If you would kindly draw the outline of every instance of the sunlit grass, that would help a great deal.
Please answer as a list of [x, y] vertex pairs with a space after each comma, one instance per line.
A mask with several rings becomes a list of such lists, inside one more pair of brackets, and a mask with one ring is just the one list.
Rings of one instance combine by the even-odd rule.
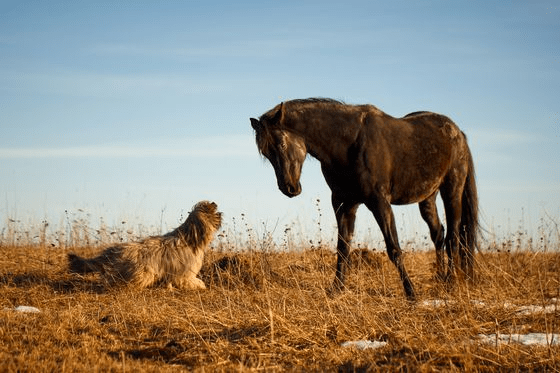
[[[352, 253], [352, 271], [348, 281], [348, 291], [331, 299], [325, 291], [333, 279], [336, 258], [333, 243], [314, 233], [308, 237], [287, 226], [279, 241], [264, 229], [251, 227], [243, 215], [218, 233], [200, 275], [208, 287], [205, 291], [173, 291], [157, 288], [139, 291], [128, 288], [109, 288], [95, 275], [81, 277], [66, 273], [66, 253], [72, 251], [89, 256], [106, 245], [161, 232], [161, 227], [130, 226], [126, 223], [116, 227], [92, 226], [92, 221], [68, 218], [60, 232], [49, 230], [50, 225], [28, 226], [20, 222], [11, 222], [1, 234], [0, 249], [0, 371], [240, 371], [340, 371], [395, 370], [428, 371], [560, 370], [560, 347], [556, 345], [527, 346], [515, 343], [482, 343], [477, 336], [529, 333], [560, 334], [560, 249], [558, 245], [558, 232], [552, 223], [538, 239], [515, 233], [502, 241], [486, 241], [477, 255], [478, 275], [475, 284], [458, 283], [452, 288], [433, 280], [434, 251], [416, 250], [412, 240], [408, 245], [404, 261], [421, 297], [415, 304], [406, 301], [396, 271], [381, 248], [363, 244]], [[361, 340], [388, 342], [379, 348], [362, 350], [340, 346], [344, 342]], [[37, 307], [40, 313], [17, 313], [14, 308], [21, 305]], [[548, 307], [546, 312], [520, 312], [523, 306]]]

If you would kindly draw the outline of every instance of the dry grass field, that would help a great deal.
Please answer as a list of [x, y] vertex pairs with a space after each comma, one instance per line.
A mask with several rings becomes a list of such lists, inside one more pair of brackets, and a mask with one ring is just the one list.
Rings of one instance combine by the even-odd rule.
[[[347, 292], [331, 299], [325, 292], [334, 275], [335, 254], [332, 248], [306, 248], [288, 251], [263, 250], [258, 240], [236, 250], [218, 244], [207, 254], [201, 276], [209, 289], [202, 291], [173, 291], [157, 288], [142, 290], [126, 288], [107, 288], [96, 275], [82, 277], [65, 273], [66, 255], [70, 250], [88, 256], [101, 249], [93, 246], [55, 247], [41, 244], [27, 245], [4, 241], [0, 246], [0, 371], [80, 371], [157, 372], [192, 371], [450, 371], [560, 371], [560, 345], [556, 339], [560, 330], [560, 251], [558, 247], [520, 250], [485, 248], [477, 255], [479, 276], [475, 284], [460, 284], [448, 289], [432, 280], [434, 252], [408, 252], [405, 256], [406, 265], [421, 296], [415, 304], [406, 301], [395, 269], [381, 250], [356, 250], [352, 256], [353, 266]], [[501, 339], [499, 335], [545, 333], [550, 342], [532, 346]], [[382, 342], [373, 348], [344, 347], [342, 343], [363, 340]], [[22, 305], [36, 307], [40, 312], [18, 312], [15, 308]], [[489, 340], [481, 340], [481, 334], [489, 335]]]

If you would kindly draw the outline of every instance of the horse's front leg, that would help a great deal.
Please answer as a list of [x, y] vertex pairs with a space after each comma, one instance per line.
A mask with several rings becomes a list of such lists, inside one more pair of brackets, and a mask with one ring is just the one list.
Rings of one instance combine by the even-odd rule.
[[345, 279], [349, 269], [349, 262], [350, 244], [354, 232], [356, 213], [359, 204], [355, 203], [343, 202], [333, 196], [332, 201], [333, 208], [336, 216], [338, 231], [337, 254], [337, 260], [336, 273], [334, 281], [330, 291], [332, 294], [337, 293], [344, 289]]
[[399, 273], [406, 295], [409, 300], [415, 300], [416, 294], [412, 283], [405, 268], [402, 258], [402, 251], [399, 245], [395, 221], [390, 203], [385, 198], [378, 198], [376, 199], [372, 199], [366, 203], [367, 207], [372, 211], [381, 230], [385, 240], [387, 252], [390, 259], [396, 267]]

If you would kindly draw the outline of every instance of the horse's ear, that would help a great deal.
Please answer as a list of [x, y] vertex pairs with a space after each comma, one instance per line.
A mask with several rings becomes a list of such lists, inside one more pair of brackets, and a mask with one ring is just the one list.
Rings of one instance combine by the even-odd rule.
[[275, 124], [280, 124], [283, 118], [284, 110], [283, 105], [284, 105], [283, 101], [279, 106], [279, 107], [276, 113], [272, 119], [271, 120], [272, 123]]
[[251, 124], [254, 130], [260, 130], [262, 127], [262, 123], [258, 120], [254, 118], [250, 118]]

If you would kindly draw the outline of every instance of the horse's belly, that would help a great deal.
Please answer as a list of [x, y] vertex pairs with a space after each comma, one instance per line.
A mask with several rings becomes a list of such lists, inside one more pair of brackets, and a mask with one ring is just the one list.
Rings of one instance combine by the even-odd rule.
[[439, 172], [430, 173], [409, 173], [393, 175], [389, 179], [386, 174], [383, 175], [367, 173], [352, 173], [345, 170], [327, 170], [323, 167], [323, 172], [326, 181], [332, 192], [339, 198], [365, 203], [373, 198], [382, 198], [394, 205], [404, 205], [418, 203], [426, 199], [438, 191], [443, 179], [443, 175]]
[[402, 186], [398, 189], [393, 189], [390, 193], [390, 203], [396, 205], [404, 205], [418, 203], [423, 201], [437, 192], [441, 184], [440, 179], [435, 181], [427, 182], [417, 182], [407, 186]]

